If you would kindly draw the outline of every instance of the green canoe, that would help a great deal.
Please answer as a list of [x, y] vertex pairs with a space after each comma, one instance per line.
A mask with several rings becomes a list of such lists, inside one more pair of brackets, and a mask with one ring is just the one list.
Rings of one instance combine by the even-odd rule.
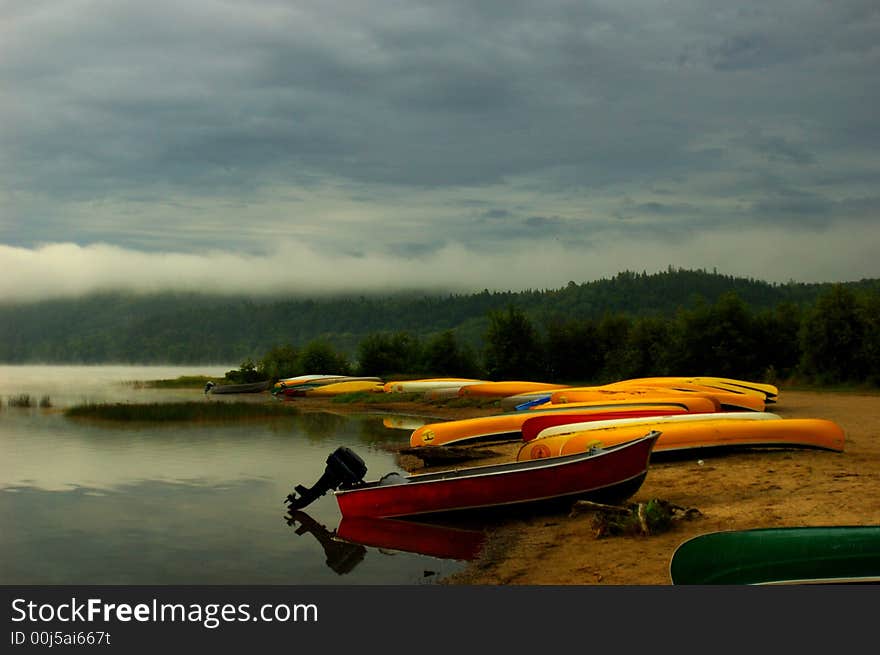
[[670, 576], [673, 584], [791, 584], [822, 583], [827, 584], [880, 582], [880, 526], [828, 526], [811, 527], [773, 528], [708, 533], [685, 541], [674, 551], [670, 564]]

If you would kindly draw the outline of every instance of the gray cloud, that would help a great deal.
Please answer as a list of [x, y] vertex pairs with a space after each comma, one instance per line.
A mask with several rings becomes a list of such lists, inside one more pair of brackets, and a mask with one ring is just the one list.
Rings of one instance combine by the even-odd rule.
[[[287, 247], [318, 253], [359, 253], [361, 259], [432, 256], [456, 248], [510, 253], [537, 233], [582, 247], [619, 239], [635, 252], [683, 237], [724, 235], [732, 222], [742, 231], [803, 226], [814, 236], [849, 222], [868, 242], [877, 200], [880, 86], [875, 84], [880, 30], [876, 2], [801, 2], [610, 3], [565, 1], [407, 2], [368, 0], [361, 2], [189, 0], [185, 3], [75, 0], [63, 3], [6, 3], [0, 33], [0, 243], [37, 252], [48, 243], [116, 246], [133, 252], [267, 256]], [[775, 266], [756, 256], [751, 276], [769, 275]], [[805, 242], [799, 265], [808, 266], [816, 247]], [[698, 261], [693, 252], [675, 252], [678, 266]]]

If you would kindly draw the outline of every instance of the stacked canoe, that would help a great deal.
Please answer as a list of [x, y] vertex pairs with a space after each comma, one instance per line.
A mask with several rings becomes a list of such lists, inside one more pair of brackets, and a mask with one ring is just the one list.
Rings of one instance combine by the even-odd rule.
[[813, 448], [842, 451], [845, 439], [843, 431], [835, 422], [820, 418], [786, 419], [765, 410], [778, 402], [778, 389], [773, 385], [720, 377], [697, 376], [640, 378], [591, 387], [575, 387], [528, 381], [477, 382], [458, 388], [459, 396], [500, 398], [502, 407], [516, 409], [492, 416], [428, 423], [411, 432], [410, 447], [457, 446], [490, 441], [523, 441], [517, 457], [519, 461], [572, 454], [597, 446], [608, 447], [635, 439], [654, 429], [661, 432], [653, 452], [692, 450], [727, 447], [768, 447]]

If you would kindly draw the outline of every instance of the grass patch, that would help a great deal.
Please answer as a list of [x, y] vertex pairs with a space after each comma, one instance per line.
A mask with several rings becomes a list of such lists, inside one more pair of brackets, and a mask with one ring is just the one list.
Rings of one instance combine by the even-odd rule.
[[470, 397], [458, 397], [449, 399], [432, 401], [433, 405], [452, 408], [495, 408], [500, 405], [500, 401], [496, 398]]
[[28, 408], [33, 406], [33, 400], [29, 394], [21, 394], [9, 397], [8, 402], [9, 407], [15, 407]]
[[73, 406], [65, 410], [65, 415], [74, 418], [83, 418], [122, 422], [198, 422], [244, 420], [294, 416], [298, 413], [297, 409], [289, 405], [278, 403], [226, 402], [188, 402], [147, 403], [143, 404], [127, 403], [89, 403]]
[[336, 403], [351, 404], [372, 404], [394, 402], [414, 402], [422, 399], [424, 394], [418, 393], [402, 393], [398, 392], [386, 393], [380, 393], [368, 391], [356, 392], [341, 394], [332, 397], [332, 402]]
[[164, 379], [141, 381], [134, 381], [127, 383], [136, 388], [175, 389], [203, 389], [207, 382], [217, 379], [205, 376], [181, 376], [173, 379]]

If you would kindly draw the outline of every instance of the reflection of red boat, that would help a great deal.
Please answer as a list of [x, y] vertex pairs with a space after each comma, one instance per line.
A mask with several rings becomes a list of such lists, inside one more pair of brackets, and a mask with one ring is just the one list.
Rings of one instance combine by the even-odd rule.
[[393, 473], [375, 481], [358, 484], [334, 492], [343, 517], [399, 517], [582, 498], [593, 498], [621, 500], [635, 493], [641, 485], [647, 473], [651, 451], [660, 433], [654, 430], [643, 437], [609, 448], [578, 453], [573, 455], [405, 476]]
[[480, 531], [393, 519], [382, 519], [362, 517], [344, 517], [335, 531], [335, 537], [346, 541], [372, 547], [406, 551], [445, 559], [468, 560], [476, 559], [485, 542], [485, 533]]

